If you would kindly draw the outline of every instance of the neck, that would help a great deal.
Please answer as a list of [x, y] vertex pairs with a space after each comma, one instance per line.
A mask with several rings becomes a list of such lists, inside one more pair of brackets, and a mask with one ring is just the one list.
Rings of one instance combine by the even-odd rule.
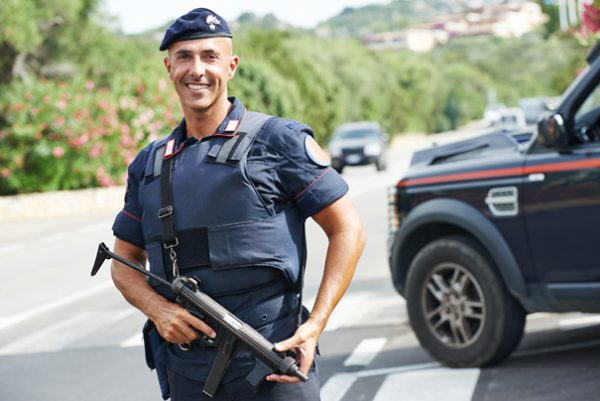
[[186, 122], [187, 134], [188, 137], [195, 137], [200, 139], [213, 134], [228, 114], [231, 104], [225, 96], [224, 100], [219, 102], [206, 110], [196, 110], [188, 109], [183, 111]]

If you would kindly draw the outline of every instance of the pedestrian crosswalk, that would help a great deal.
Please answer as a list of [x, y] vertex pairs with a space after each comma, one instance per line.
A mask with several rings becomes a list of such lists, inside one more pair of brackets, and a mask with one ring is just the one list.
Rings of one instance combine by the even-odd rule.
[[[402, 298], [390, 291], [351, 291], [340, 303], [332, 316], [325, 336], [338, 342], [352, 331], [354, 337], [348, 342], [349, 346], [335, 351], [334, 359], [338, 360], [328, 374], [322, 385], [321, 397], [323, 401], [394, 401], [400, 399], [404, 401], [420, 401], [439, 400], [442, 393], [445, 401], [471, 401], [480, 376], [480, 369], [448, 369], [435, 362], [406, 364], [398, 366], [382, 365], [380, 356], [392, 353], [402, 355], [402, 347], [419, 348], [413, 333], [408, 330], [405, 304]], [[0, 357], [40, 353], [58, 352], [89, 347], [124, 348], [143, 346], [141, 330], [145, 318], [140, 312], [123, 303], [118, 307], [111, 303], [108, 309], [94, 310], [84, 307], [78, 308], [70, 315], [55, 313], [58, 308], [62, 311], [85, 298], [87, 292], [69, 295], [43, 307], [7, 318], [0, 322]], [[597, 316], [577, 316], [554, 323], [559, 327], [569, 328], [583, 324], [593, 324], [598, 322]], [[105, 284], [89, 291], [89, 295], [97, 296], [103, 292]], [[309, 296], [305, 303], [310, 306], [315, 300]], [[41, 315], [45, 316], [38, 327], [34, 327]], [[404, 327], [403, 335], [394, 327]], [[59, 320], [51, 321], [52, 316], [62, 316]], [[363, 389], [360, 394], [354, 392], [358, 387]], [[20, 329], [20, 325], [26, 325], [28, 330]]]

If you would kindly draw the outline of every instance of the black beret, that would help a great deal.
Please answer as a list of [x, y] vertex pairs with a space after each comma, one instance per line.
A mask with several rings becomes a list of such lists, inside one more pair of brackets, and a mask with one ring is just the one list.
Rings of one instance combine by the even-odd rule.
[[197, 8], [178, 18], [166, 31], [159, 49], [162, 51], [166, 50], [174, 42], [195, 39], [215, 37], [232, 37], [232, 34], [226, 21], [217, 14], [210, 10], [205, 8]]

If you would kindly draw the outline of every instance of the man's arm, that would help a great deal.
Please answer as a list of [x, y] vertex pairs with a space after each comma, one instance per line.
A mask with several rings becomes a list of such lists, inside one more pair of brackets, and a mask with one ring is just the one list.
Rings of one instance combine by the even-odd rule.
[[[318, 339], [323, 331], [332, 312], [351, 282], [357, 263], [365, 244], [365, 236], [359, 216], [353, 204], [346, 195], [315, 214], [313, 218], [323, 229], [329, 240], [323, 275], [312, 312], [307, 321], [299, 327], [292, 337], [277, 344], [275, 349], [281, 352], [296, 348], [300, 358], [300, 370], [306, 374], [312, 364]], [[268, 376], [266, 380], [291, 383], [300, 381], [294, 377], [273, 374]]]
[[[156, 326], [161, 336], [169, 342], [179, 344], [187, 344], [199, 338], [198, 330], [212, 337], [216, 336], [214, 330], [207, 325], [201, 320], [192, 315], [184, 308], [178, 304], [169, 301], [152, 289], [144, 275], [113, 260], [111, 271], [113, 281], [126, 300], [145, 314]], [[115, 242], [114, 252], [126, 259], [145, 266], [147, 256], [145, 250], [118, 238]]]

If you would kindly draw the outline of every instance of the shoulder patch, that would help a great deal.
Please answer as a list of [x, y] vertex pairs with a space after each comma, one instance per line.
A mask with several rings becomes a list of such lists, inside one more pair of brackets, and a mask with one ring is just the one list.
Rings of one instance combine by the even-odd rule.
[[331, 164], [330, 158], [314, 139], [312, 136], [306, 135], [304, 145], [306, 153], [310, 160], [316, 164], [322, 167], [329, 167]]

